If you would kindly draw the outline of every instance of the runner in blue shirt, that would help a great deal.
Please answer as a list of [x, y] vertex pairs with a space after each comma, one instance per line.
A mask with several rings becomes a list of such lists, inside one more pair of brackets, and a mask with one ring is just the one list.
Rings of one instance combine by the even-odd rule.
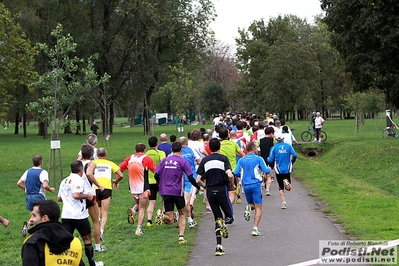
[[265, 161], [262, 157], [257, 155], [258, 152], [256, 144], [253, 142], [249, 142], [247, 145], [248, 154], [240, 159], [234, 171], [234, 175], [241, 176], [241, 183], [244, 189], [245, 196], [247, 200], [248, 205], [245, 206], [244, 217], [246, 221], [250, 221], [250, 215], [251, 209], [255, 209], [254, 224], [253, 223], [252, 236], [258, 236], [262, 234], [258, 230], [258, 225], [260, 221], [262, 213], [262, 190], [261, 192], [262, 177], [261, 173], [262, 171], [266, 174], [270, 174], [270, 169], [266, 165]]
[[295, 151], [292, 146], [288, 144], [283, 142], [284, 138], [283, 134], [279, 133], [275, 133], [275, 137], [277, 141], [277, 144], [273, 146], [271, 150], [268, 158], [268, 162], [271, 163], [275, 161], [275, 171], [277, 179], [279, 186], [279, 192], [282, 202], [282, 209], [287, 209], [287, 204], [285, 199], [284, 188], [291, 190], [291, 181], [290, 174], [293, 170], [293, 163], [296, 161], [297, 155]]

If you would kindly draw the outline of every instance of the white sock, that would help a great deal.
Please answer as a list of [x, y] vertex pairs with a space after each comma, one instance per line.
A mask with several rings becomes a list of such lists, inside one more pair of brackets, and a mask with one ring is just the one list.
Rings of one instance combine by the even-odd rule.
[[100, 250], [101, 248], [100, 244], [95, 244], [95, 248], [96, 250]]
[[193, 219], [190, 217], [188, 217], [187, 220], [189, 223], [193, 222]]

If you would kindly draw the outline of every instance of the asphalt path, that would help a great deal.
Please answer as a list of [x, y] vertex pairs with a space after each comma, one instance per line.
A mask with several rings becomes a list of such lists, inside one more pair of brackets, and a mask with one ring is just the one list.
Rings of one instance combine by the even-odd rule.
[[262, 217], [258, 229], [263, 235], [255, 237], [251, 235], [254, 210], [250, 221], [245, 221], [243, 216], [246, 197], [242, 194], [242, 204], [233, 204], [235, 219], [234, 224], [228, 225], [229, 231], [229, 237], [221, 240], [227, 254], [220, 256], [215, 256], [216, 241], [214, 231], [214, 219], [212, 214], [204, 216], [200, 222], [195, 246], [188, 264], [189, 266], [220, 265], [270, 265], [277, 266], [294, 264], [319, 258], [319, 240], [346, 240], [345, 236], [341, 233], [337, 226], [321, 212], [319, 204], [313, 199], [300, 183], [293, 179], [292, 183], [293, 187], [292, 191], [286, 192], [287, 209], [281, 209], [281, 202], [278, 192], [278, 183], [273, 181], [271, 189], [272, 197], [263, 196]]

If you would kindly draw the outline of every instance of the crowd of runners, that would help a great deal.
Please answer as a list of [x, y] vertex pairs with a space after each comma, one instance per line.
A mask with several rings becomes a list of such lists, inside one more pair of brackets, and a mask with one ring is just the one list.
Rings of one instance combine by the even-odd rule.
[[[141, 143], [136, 144], [134, 154], [128, 156], [118, 165], [106, 159], [107, 155], [106, 149], [97, 147], [97, 137], [94, 133], [87, 136], [87, 144], [82, 145], [77, 160], [71, 164], [71, 175], [62, 181], [58, 193], [58, 200], [64, 203], [60, 215], [61, 223], [67, 234], [73, 235], [75, 228], [80, 234], [84, 243], [84, 251], [91, 266], [104, 264], [94, 261], [94, 251], [103, 252], [107, 248], [100, 243], [103, 241], [113, 189], [117, 189], [124, 176], [123, 172], [127, 171], [130, 192], [135, 203], [127, 212], [127, 221], [131, 224], [136, 224], [135, 235], [140, 236], [144, 235], [143, 227], [160, 226], [173, 223], [178, 229], [178, 243], [183, 244], [187, 242], [184, 236], [186, 227], [196, 227], [194, 203], [198, 192], [204, 193], [205, 213], [214, 215], [216, 243], [215, 256], [225, 255], [221, 240], [229, 235], [228, 225], [235, 222], [232, 204], [240, 204], [244, 194], [247, 203], [243, 208], [243, 214], [246, 221], [250, 221], [253, 212], [253, 224], [251, 233], [254, 237], [261, 235], [258, 225], [262, 215], [262, 196], [271, 196], [271, 185], [276, 179], [281, 203], [281, 209], [287, 209], [287, 203], [284, 190], [292, 190], [290, 174], [297, 156], [292, 146], [297, 141], [283, 119], [268, 113], [263, 117], [247, 114], [229, 114], [215, 116], [212, 128], [194, 129], [178, 139], [175, 135], [167, 136], [164, 132], [158, 138], [154, 136], [150, 137], [147, 144]], [[45, 200], [45, 191], [54, 192], [54, 188], [48, 186], [48, 172], [42, 169], [42, 157], [36, 154], [33, 159], [33, 167], [27, 170], [18, 182], [18, 186], [26, 191], [26, 208], [31, 212], [31, 219], [23, 224], [22, 233], [25, 238], [29, 231], [31, 240], [38, 223], [34, 216], [43, 215], [34, 208], [37, 201]], [[93, 223], [94, 249], [92, 242], [89, 215]], [[162, 208], [155, 210], [157, 199], [162, 199]], [[26, 247], [31, 241], [25, 241], [23, 251], [31, 250]], [[49, 221], [42, 218], [41, 223]], [[23, 252], [27, 258], [32, 258]]]

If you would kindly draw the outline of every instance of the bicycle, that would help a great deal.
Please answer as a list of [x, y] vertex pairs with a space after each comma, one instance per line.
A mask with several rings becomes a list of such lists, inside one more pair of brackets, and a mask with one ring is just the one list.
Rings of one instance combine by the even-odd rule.
[[[315, 135], [314, 129], [309, 126], [308, 125], [308, 129], [301, 134], [301, 139], [306, 142], [310, 142]], [[321, 140], [321, 142], [325, 142], [327, 139], [327, 133], [324, 131], [320, 131], [320, 133], [319, 137]]]
[[399, 129], [399, 128], [393, 121], [390, 116], [390, 110], [386, 110], [386, 115], [390, 121], [391, 122], [390, 126], [387, 126], [382, 132], [382, 136], [384, 139], [393, 138], [397, 138], [398, 136], [397, 132], [396, 134], [396, 129]]

